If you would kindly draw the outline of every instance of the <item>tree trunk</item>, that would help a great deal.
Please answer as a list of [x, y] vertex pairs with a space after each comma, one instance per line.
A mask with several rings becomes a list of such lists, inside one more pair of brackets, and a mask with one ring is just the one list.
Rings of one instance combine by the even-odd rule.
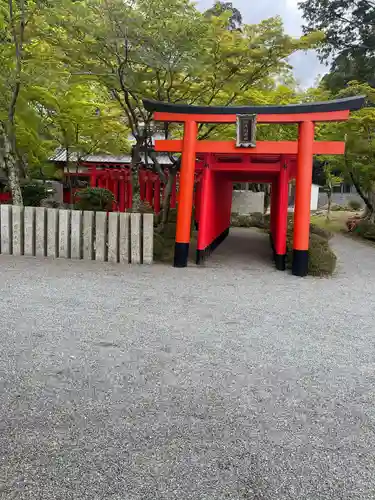
[[169, 212], [170, 208], [170, 204], [172, 189], [176, 175], [177, 171], [178, 170], [172, 169], [169, 172], [169, 174], [166, 186], [165, 186], [163, 203], [162, 207], [163, 211], [161, 224], [163, 228], [164, 227], [168, 220]]
[[327, 212], [327, 216], [326, 218], [328, 222], [330, 219], [331, 214], [332, 198], [332, 191], [330, 188], [329, 191], [327, 193], [328, 201]]
[[7, 174], [12, 196], [12, 204], [22, 206], [23, 202], [22, 193], [20, 185], [20, 180], [19, 163], [16, 152], [12, 149], [12, 141], [7, 132], [4, 124], [0, 122], [0, 138], [1, 160], [3, 164], [2, 166]]
[[370, 192], [369, 196], [366, 196], [362, 190], [354, 175], [352, 171], [349, 171], [349, 174], [354, 185], [357, 191], [357, 192], [364, 202], [366, 206], [366, 213], [370, 214], [370, 217], [375, 211], [375, 194]]
[[132, 151], [131, 171], [130, 180], [132, 187], [133, 199], [133, 203], [137, 199], [137, 195], [138, 195], [140, 191], [139, 180], [139, 166], [141, 163], [141, 157], [140, 153], [142, 141], [139, 137], [136, 137], [136, 144], [133, 146]]
[[[365, 211], [364, 218], [368, 219], [371, 222], [375, 222], [375, 193], [374, 191], [367, 193], [368, 204], [366, 204], [366, 209]], [[372, 209], [369, 209], [371, 205]]]
[[270, 204], [270, 186], [269, 184], [265, 184], [263, 190], [264, 188], [264, 215], [267, 214]]

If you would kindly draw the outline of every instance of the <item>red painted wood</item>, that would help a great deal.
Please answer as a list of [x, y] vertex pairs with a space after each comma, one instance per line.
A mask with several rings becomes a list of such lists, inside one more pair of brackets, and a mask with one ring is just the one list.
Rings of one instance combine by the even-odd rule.
[[5, 193], [0, 193], [0, 203], [4, 203], [3, 204], [7, 203], [11, 201], [12, 197], [10, 192], [3, 192]]
[[286, 164], [281, 170], [279, 176], [277, 188], [277, 210], [275, 220], [275, 228], [276, 232], [274, 241], [275, 253], [278, 255], [286, 255], [287, 224], [288, 204], [288, 182], [289, 176]]
[[[350, 112], [345, 110], [343, 111], [321, 112], [316, 113], [284, 114], [257, 115], [257, 123], [299, 123], [308, 121], [317, 122], [344, 121], [348, 119]], [[193, 121], [199, 123], [236, 123], [237, 118], [236, 114], [230, 115], [192, 114], [161, 112], [154, 112], [154, 119], [155, 121], [187, 123]]]
[[175, 178], [172, 188], [170, 206], [170, 208], [175, 209], [177, 204], [177, 195], [176, 188], [177, 178]]
[[146, 178], [146, 189], [145, 198], [147, 203], [152, 207], [153, 205], [153, 186], [154, 182], [152, 178], [152, 176], [148, 175]]
[[308, 250], [309, 246], [310, 224], [310, 207], [312, 179], [313, 161], [313, 150], [312, 145], [314, 138], [314, 125], [312, 122], [300, 124], [299, 129], [299, 148], [297, 169], [296, 186], [295, 206], [294, 217], [294, 239], [293, 248], [296, 250]]
[[278, 178], [275, 178], [271, 185], [271, 193], [270, 216], [270, 229], [273, 241], [273, 243], [275, 243], [276, 235], [276, 222], [278, 206]]
[[[256, 155], [297, 155], [298, 151], [298, 141], [258, 141], [256, 148], [237, 148], [235, 141], [196, 141], [196, 153], [235, 154], [239, 156]], [[345, 143], [337, 141], [314, 141], [313, 154], [334, 154], [344, 154], [345, 150]], [[182, 152], [182, 140], [155, 140], [155, 150], [162, 152]]]
[[203, 179], [203, 192], [201, 201], [197, 248], [199, 250], [204, 250], [230, 226], [231, 209], [232, 203], [233, 184], [230, 180], [217, 174], [214, 170], [206, 169]]
[[126, 182], [124, 178], [124, 176], [123, 176], [119, 179], [118, 184], [118, 209], [120, 212], [124, 212], [126, 207], [125, 202], [126, 204], [126, 197], [125, 193], [126, 189]]
[[90, 179], [90, 187], [96, 187], [97, 177], [97, 172], [96, 165], [91, 166], [93, 167], [89, 167]]

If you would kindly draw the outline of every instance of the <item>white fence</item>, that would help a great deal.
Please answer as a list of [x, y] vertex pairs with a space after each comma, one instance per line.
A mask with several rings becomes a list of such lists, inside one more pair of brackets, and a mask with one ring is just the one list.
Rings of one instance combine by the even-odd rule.
[[54, 209], [38, 207], [21, 207], [9, 205], [1, 205], [0, 216], [0, 254], [34, 256], [56, 258], [92, 260], [118, 263], [151, 264], [153, 260], [153, 215], [149, 214], [87, 211]]

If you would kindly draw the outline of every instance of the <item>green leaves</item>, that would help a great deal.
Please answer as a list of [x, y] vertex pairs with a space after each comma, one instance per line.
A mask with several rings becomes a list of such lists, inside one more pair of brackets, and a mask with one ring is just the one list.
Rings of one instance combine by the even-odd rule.
[[325, 36], [325, 44], [319, 47], [322, 60], [328, 62], [331, 66], [331, 73], [325, 77], [325, 83], [331, 90], [336, 91], [346, 86], [350, 81], [355, 80], [375, 85], [375, 59], [374, 55], [375, 45], [374, 29], [375, 19], [375, 3], [371, 0], [304, 0], [298, 4], [303, 12], [303, 16], [306, 21], [305, 32], [309, 33], [313, 30], [321, 31]]

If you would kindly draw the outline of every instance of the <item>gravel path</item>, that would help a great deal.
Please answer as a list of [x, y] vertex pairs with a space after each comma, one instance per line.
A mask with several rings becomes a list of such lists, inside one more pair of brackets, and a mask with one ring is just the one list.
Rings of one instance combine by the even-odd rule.
[[46, 261], [0, 257], [1, 280], [0, 427], [0, 500], [69, 500], [307, 500], [332, 499], [369, 500], [375, 498], [375, 248], [337, 236], [334, 243], [340, 258], [338, 273], [333, 279], [298, 279], [270, 268], [267, 237], [256, 232], [235, 230], [204, 268], [175, 269], [157, 265], [150, 267], [126, 267], [64, 261]]

